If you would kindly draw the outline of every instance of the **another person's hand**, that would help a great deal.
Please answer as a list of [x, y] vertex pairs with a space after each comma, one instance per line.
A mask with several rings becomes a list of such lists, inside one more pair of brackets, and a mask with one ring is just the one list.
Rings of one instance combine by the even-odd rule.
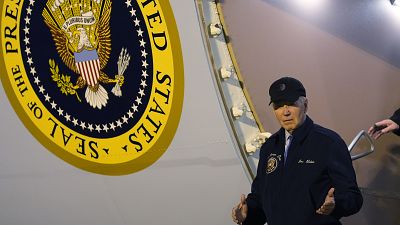
[[326, 195], [325, 201], [321, 207], [315, 212], [322, 215], [328, 215], [332, 213], [335, 207], [334, 190], [334, 188], [331, 188], [328, 192], [327, 197]]
[[[396, 130], [399, 129], [399, 125], [393, 121], [389, 119], [385, 119], [374, 124], [374, 126], [370, 127], [368, 131], [368, 133], [371, 137], [375, 139], [375, 140], [382, 136], [382, 135]], [[379, 129], [380, 128], [382, 129]]]
[[244, 194], [241, 195], [241, 199], [239, 203], [239, 204], [232, 209], [232, 218], [234, 222], [238, 224], [242, 224], [245, 219], [246, 219], [248, 211], [248, 207], [246, 202], [246, 198]]

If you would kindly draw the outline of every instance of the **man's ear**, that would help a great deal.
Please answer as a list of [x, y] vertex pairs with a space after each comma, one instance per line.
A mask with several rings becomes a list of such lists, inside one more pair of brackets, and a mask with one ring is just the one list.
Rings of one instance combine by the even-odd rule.
[[308, 100], [309, 99], [305, 98], [304, 105], [304, 112], [306, 113], [308, 110]]

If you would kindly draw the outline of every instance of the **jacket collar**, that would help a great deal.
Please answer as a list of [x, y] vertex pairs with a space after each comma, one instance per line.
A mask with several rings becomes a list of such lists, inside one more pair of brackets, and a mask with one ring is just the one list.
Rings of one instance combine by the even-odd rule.
[[[312, 128], [314, 124], [313, 120], [307, 115], [305, 120], [303, 124], [299, 127], [293, 131], [292, 136], [293, 134], [293, 141], [295, 141], [298, 143], [302, 143], [304, 140], [308, 135]], [[285, 142], [285, 131], [283, 128], [280, 128], [279, 132], [278, 130], [278, 140], [283, 140], [281, 141]]]

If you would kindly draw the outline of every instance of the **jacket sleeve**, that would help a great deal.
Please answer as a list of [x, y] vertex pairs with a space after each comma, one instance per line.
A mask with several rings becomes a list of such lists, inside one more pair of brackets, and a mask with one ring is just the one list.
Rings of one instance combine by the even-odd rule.
[[249, 193], [247, 197], [246, 202], [248, 206], [248, 213], [243, 225], [261, 225], [265, 224], [266, 220], [263, 210], [261, 201], [262, 201], [261, 195], [260, 194], [262, 178], [261, 177], [263, 174], [262, 168], [264, 168], [263, 164], [265, 160], [262, 160], [266, 158], [264, 156], [263, 158], [261, 151], [260, 152], [260, 158], [257, 169], [257, 174], [255, 178], [252, 183], [251, 192], [252, 193]]
[[[393, 121], [399, 125], [400, 125], [400, 107], [399, 109], [394, 112], [394, 114], [389, 118]], [[398, 130], [393, 131], [393, 133], [399, 136], [400, 136], [400, 129], [396, 129]]]
[[361, 208], [363, 201], [361, 193], [359, 189], [356, 181], [356, 177], [354, 169], [352, 165], [352, 161], [346, 145], [343, 140], [339, 136], [339, 140], [332, 142], [329, 148], [329, 153], [330, 155], [328, 165], [328, 173], [332, 181], [333, 186], [335, 189], [334, 193], [335, 203], [335, 208], [331, 215], [339, 219], [342, 217], [351, 215], [357, 213]]

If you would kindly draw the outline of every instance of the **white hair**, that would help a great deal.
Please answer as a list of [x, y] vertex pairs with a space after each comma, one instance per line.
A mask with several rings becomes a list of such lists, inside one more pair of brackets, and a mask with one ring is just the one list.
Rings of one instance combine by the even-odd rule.
[[308, 108], [308, 99], [304, 96], [300, 96], [296, 102], [295, 103], [296, 106], [300, 107], [305, 109], [306, 112]]
[[300, 96], [296, 102], [294, 103], [297, 104], [304, 104], [307, 100], [307, 98], [303, 96]]

